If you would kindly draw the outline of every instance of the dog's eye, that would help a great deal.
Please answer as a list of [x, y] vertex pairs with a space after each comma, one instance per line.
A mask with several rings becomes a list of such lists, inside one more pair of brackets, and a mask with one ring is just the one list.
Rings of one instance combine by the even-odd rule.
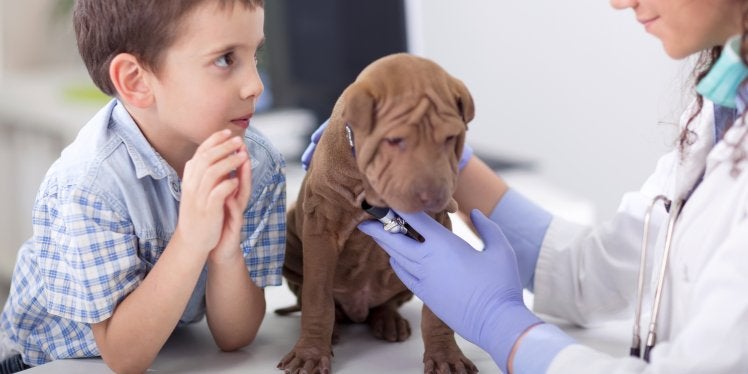
[[404, 141], [403, 138], [396, 137], [394, 138], [386, 138], [386, 140], [389, 145], [396, 146], [402, 146]]
[[456, 140], [456, 136], [454, 135], [450, 135], [452, 136], [448, 136], [445, 141], [447, 143], [454, 142], [452, 141]]

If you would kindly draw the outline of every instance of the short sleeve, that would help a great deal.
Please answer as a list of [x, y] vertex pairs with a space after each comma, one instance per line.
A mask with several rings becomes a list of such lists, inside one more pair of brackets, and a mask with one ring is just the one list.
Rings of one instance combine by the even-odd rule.
[[280, 285], [282, 281], [282, 268], [284, 259], [286, 236], [286, 181], [283, 169], [284, 164], [281, 160], [277, 170], [270, 174], [269, 182], [264, 185], [258, 186], [261, 190], [250, 203], [244, 214], [245, 223], [242, 237], [246, 238], [241, 244], [248, 270], [251, 278], [258, 287], [275, 286]]
[[46, 299], [46, 307], [51, 314], [83, 323], [97, 323], [110, 317], [118, 302], [133, 290], [145, 276], [146, 267], [137, 254], [137, 239], [133, 232], [132, 223], [115, 212], [101, 196], [79, 187], [66, 187], [59, 189], [50, 189], [54, 193], [41, 197], [33, 211], [34, 240], [38, 253], [38, 264]]

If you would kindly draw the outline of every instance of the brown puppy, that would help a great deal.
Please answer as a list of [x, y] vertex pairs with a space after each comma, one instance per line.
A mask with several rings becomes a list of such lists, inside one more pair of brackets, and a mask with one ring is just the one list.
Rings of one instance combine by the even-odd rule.
[[[394, 54], [380, 59], [369, 65], [343, 93], [334, 108], [327, 128], [318, 143], [313, 160], [305, 176], [296, 204], [288, 213], [288, 235], [284, 273], [290, 287], [298, 299], [298, 306], [276, 311], [282, 315], [301, 308], [301, 335], [293, 350], [282, 359], [278, 367], [292, 373], [305, 369], [307, 373], [329, 372], [332, 354], [331, 345], [337, 337], [334, 331], [336, 321], [367, 322], [376, 337], [390, 341], [402, 341], [410, 335], [409, 324], [396, 309], [413, 296], [390, 268], [388, 256], [371, 238], [357, 230], [358, 223], [373, 217], [361, 209], [363, 201], [375, 207], [389, 207], [408, 212], [426, 210], [446, 227], [451, 227], [447, 211], [457, 210], [452, 195], [456, 187], [459, 158], [462, 152], [467, 124], [474, 116], [474, 101], [465, 86], [432, 61], [406, 54]], [[424, 356], [425, 372], [477, 373], [475, 365], [463, 355], [455, 341], [453, 332], [424, 305], [421, 324], [425, 350]]]

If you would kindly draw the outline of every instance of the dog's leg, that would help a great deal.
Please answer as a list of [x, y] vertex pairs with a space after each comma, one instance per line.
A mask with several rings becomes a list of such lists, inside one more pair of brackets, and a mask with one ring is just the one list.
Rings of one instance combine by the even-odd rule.
[[337, 247], [332, 236], [315, 227], [305, 228], [303, 237], [304, 249], [304, 261], [303, 266], [304, 282], [301, 288], [301, 304], [303, 308], [301, 315], [301, 334], [294, 348], [282, 358], [277, 367], [291, 373], [296, 373], [303, 370], [308, 373], [330, 372], [332, 355], [331, 342], [335, 321], [335, 306], [333, 296], [333, 283], [337, 261]]
[[430, 374], [455, 373], [467, 373], [471, 374], [479, 372], [477, 368], [462, 352], [455, 341], [454, 332], [435, 315], [429, 308], [424, 305], [422, 313], [421, 327], [425, 350], [423, 359], [424, 365], [424, 373]]
[[296, 304], [287, 307], [276, 309], [275, 313], [279, 315], [287, 315], [301, 311], [301, 286], [303, 283], [303, 243], [299, 237], [300, 233], [296, 221], [296, 215], [300, 213], [293, 204], [289, 209], [287, 213], [286, 248], [283, 269], [283, 275], [290, 290], [297, 298]]
[[406, 340], [411, 334], [411, 329], [408, 321], [400, 315], [397, 309], [406, 301], [413, 297], [411, 291], [403, 291], [381, 305], [371, 309], [367, 321], [372, 335], [377, 338], [393, 342], [398, 342]]

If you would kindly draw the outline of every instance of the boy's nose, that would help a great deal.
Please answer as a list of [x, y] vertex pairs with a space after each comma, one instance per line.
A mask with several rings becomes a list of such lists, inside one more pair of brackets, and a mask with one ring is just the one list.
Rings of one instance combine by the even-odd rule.
[[251, 70], [246, 77], [241, 88], [240, 94], [242, 99], [254, 98], [258, 98], [263, 91], [264, 90], [264, 86], [260, 77], [258, 69], [254, 68], [249, 70]]
[[630, 8], [635, 8], [638, 4], [639, 0], [610, 0], [610, 3], [613, 8], [621, 10], [623, 9]]

